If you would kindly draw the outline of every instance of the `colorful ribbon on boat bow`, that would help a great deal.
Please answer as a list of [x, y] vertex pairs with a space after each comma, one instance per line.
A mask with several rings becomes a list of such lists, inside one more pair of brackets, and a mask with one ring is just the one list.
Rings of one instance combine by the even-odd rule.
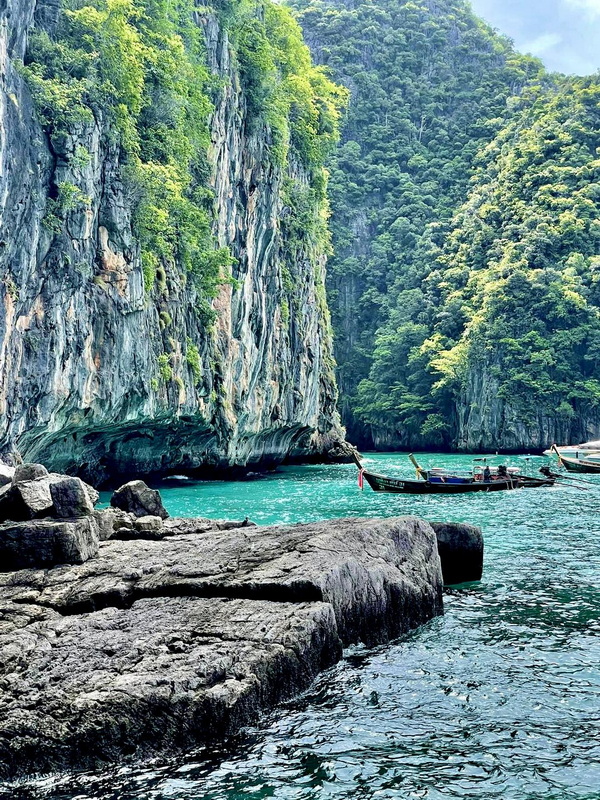
[[360, 468], [358, 475], [358, 487], [362, 490], [364, 487], [364, 469]]

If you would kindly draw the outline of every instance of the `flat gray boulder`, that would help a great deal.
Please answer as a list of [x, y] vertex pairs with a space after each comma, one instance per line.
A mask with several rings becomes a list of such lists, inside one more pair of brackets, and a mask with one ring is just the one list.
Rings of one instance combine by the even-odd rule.
[[331, 607], [324, 603], [284, 604], [195, 598], [143, 599], [126, 610], [111, 607], [90, 615], [60, 617], [58, 613], [32, 605], [0, 603], [0, 778], [74, 767], [93, 768], [123, 755], [146, 758], [166, 749], [172, 752], [239, 731], [241, 726], [256, 722], [261, 712], [307, 688], [318, 673], [341, 658], [342, 646]]
[[[86, 768], [132, 756], [142, 758], [210, 741], [256, 721], [260, 712], [308, 687], [316, 674], [340, 658], [343, 645], [384, 643], [442, 613], [442, 576], [435, 531], [428, 523], [413, 517], [387, 519], [345, 519], [302, 525], [205, 530], [206, 519], [173, 526], [166, 539], [100, 542], [98, 556], [81, 564], [44, 568], [32, 557], [25, 570], [0, 573], [0, 779], [67, 768]], [[1, 527], [8, 539], [13, 529], [48, 530], [46, 520]], [[98, 511], [91, 516], [51, 524], [59, 526], [97, 525]], [[131, 530], [147, 523], [126, 515]], [[112, 510], [111, 527], [124, 512]]]
[[334, 609], [340, 635], [346, 645], [360, 641], [370, 644], [388, 641], [442, 612], [442, 576], [435, 534], [429, 523], [414, 517], [385, 519], [344, 519], [301, 525], [240, 528], [220, 531], [215, 529], [158, 540], [111, 541], [101, 544], [97, 557], [80, 567], [48, 572], [36, 586], [36, 601], [66, 614], [98, 610], [112, 604], [124, 607], [144, 597], [173, 596], [227, 597], [278, 602], [329, 602]]
[[159, 492], [150, 488], [141, 480], [136, 480], [128, 483], [122, 486], [113, 493], [110, 501], [112, 506], [133, 514], [137, 517], [157, 516], [164, 520], [169, 516], [163, 505]]
[[48, 519], [0, 524], [0, 571], [5, 572], [24, 569], [53, 567], [62, 564], [80, 564], [97, 554], [99, 543], [96, 524], [91, 517], [68, 521], [57, 521]]

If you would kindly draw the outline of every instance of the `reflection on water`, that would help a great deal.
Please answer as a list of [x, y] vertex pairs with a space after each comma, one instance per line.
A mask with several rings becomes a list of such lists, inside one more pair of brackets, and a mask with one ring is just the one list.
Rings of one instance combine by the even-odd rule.
[[[64, 777], [0, 789], [1, 798], [69, 800], [167, 800], [234, 800], [334, 798], [393, 798], [538, 800], [600, 799], [600, 550], [597, 533], [600, 504], [600, 476], [588, 478], [597, 485], [584, 492], [563, 487], [447, 497], [377, 495], [355, 488], [356, 470], [349, 466], [288, 468], [277, 474], [239, 483], [183, 483], [163, 492], [170, 513], [234, 518], [248, 516], [258, 522], [291, 522], [339, 516], [417, 514], [426, 518], [475, 522], [483, 526], [487, 544], [484, 581], [447, 593], [445, 615], [394, 644], [374, 651], [354, 650], [340, 665], [321, 677], [308, 695], [273, 713], [262, 725], [220, 752], [201, 751], [136, 769], [115, 768], [104, 773]], [[371, 468], [390, 473], [404, 457], [381, 455], [369, 459]], [[442, 455], [429, 462], [468, 466], [470, 458]], [[398, 468], [398, 474], [411, 475], [410, 465]]]

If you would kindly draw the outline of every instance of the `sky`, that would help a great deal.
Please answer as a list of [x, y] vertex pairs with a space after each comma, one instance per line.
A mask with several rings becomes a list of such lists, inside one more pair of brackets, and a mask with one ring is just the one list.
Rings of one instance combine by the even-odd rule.
[[492, 26], [511, 38], [520, 52], [533, 54], [540, 58], [549, 70], [581, 75], [590, 74], [600, 69], [600, 0], [470, 0], [474, 11]]

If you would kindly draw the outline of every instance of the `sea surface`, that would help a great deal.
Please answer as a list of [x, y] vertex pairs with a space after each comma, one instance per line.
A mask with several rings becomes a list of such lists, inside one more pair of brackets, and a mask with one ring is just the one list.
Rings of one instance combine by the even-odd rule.
[[[446, 591], [444, 616], [390, 645], [374, 650], [352, 649], [339, 665], [323, 675], [306, 695], [272, 712], [259, 728], [251, 729], [218, 751], [197, 750], [182, 758], [161, 760], [140, 768], [115, 768], [102, 772], [61, 776], [0, 788], [0, 797], [15, 800], [249, 800], [376, 799], [390, 798], [543, 800], [600, 800], [600, 476], [585, 476], [585, 488], [562, 487], [446, 497], [386, 495], [357, 489], [355, 467], [339, 465], [281, 468], [275, 473], [238, 482], [169, 481], [160, 489], [171, 515], [251, 519], [258, 523], [287, 523], [343, 516], [386, 516], [416, 514], [430, 520], [466, 521], [482, 526], [485, 536], [484, 580]], [[404, 455], [377, 454], [366, 458], [368, 469], [409, 477], [415, 473]], [[470, 456], [420, 456], [423, 465], [471, 466]], [[535, 471], [546, 459], [511, 457], [511, 463]]]

